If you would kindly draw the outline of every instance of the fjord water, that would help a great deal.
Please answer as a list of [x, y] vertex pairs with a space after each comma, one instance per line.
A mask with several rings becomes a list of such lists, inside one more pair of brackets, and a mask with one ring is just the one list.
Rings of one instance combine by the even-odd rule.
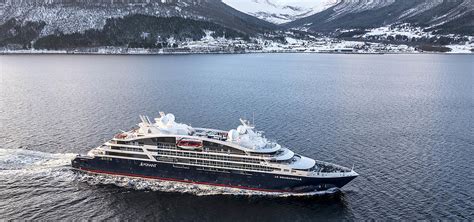
[[[241, 55], [128, 56], [28, 55], [0, 56], [1, 75], [0, 125], [0, 219], [112, 219], [176, 221], [306, 221], [346, 219], [474, 219], [474, 176], [473, 89], [474, 57], [470, 55], [345, 55], [320, 54], [249, 54]], [[255, 118], [257, 129], [265, 131], [266, 136], [306, 156], [354, 168], [361, 175], [343, 188], [341, 195], [320, 195], [300, 197], [284, 197], [203, 193], [179, 193], [180, 189], [168, 184], [174, 192], [152, 189], [137, 181], [121, 181], [119, 186], [109, 178], [86, 177], [74, 172], [67, 166], [75, 153], [83, 153], [109, 139], [120, 130], [126, 130], [138, 123], [140, 114], [156, 117], [160, 111], [173, 112], [178, 121], [196, 126], [229, 129], [237, 127], [239, 117]]]

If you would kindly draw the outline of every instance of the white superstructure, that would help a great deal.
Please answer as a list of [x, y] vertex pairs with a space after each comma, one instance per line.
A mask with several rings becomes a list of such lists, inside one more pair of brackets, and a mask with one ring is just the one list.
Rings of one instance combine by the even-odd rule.
[[170, 113], [166, 114], [161, 112], [160, 117], [155, 118], [153, 123], [147, 116], [140, 116], [141, 121], [135, 129], [118, 134], [111, 140], [89, 152], [88, 156], [107, 158], [118, 158], [136, 160], [145, 160], [151, 162], [167, 162], [179, 167], [197, 166], [207, 170], [214, 170], [225, 172], [229, 170], [242, 170], [250, 172], [270, 172], [275, 174], [325, 178], [358, 176], [352, 169], [312, 159], [295, 153], [289, 149], [269, 140], [264, 137], [262, 132], [258, 132], [249, 122], [241, 119], [238, 128], [227, 131], [203, 128], [194, 128], [188, 125], [175, 122], [175, 116]]

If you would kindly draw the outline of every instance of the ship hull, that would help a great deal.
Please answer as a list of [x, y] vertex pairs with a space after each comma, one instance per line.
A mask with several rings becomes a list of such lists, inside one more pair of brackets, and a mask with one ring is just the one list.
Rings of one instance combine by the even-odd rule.
[[170, 163], [115, 158], [111, 159], [96, 157], [92, 158], [79, 156], [72, 161], [72, 167], [79, 170], [91, 173], [116, 175], [130, 177], [134, 177], [199, 184], [261, 191], [272, 192], [307, 192], [320, 190], [324, 190], [335, 187], [341, 188], [355, 178], [355, 176], [329, 178], [303, 177], [270, 173], [256, 172], [237, 170], [227, 170], [205, 167], [181, 165]]

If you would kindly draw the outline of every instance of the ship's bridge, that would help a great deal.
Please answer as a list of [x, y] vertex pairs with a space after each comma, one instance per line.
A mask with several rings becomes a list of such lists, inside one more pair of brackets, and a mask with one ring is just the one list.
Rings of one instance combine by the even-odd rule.
[[231, 129], [228, 133], [227, 141], [249, 149], [253, 150], [257, 152], [261, 150], [278, 150], [282, 147], [277, 143], [268, 141], [262, 134], [263, 133], [254, 130], [254, 126], [250, 125], [248, 121], [240, 119], [242, 125], [238, 126], [237, 129]]

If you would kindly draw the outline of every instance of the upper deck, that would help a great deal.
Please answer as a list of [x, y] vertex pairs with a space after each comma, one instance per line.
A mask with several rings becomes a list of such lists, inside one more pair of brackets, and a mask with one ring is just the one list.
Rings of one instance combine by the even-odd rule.
[[203, 141], [208, 141], [232, 147], [240, 150], [244, 152], [261, 153], [274, 153], [282, 148], [278, 143], [268, 141], [260, 132], [254, 131], [254, 127], [250, 125], [247, 121], [241, 120], [242, 125], [238, 126], [237, 129], [234, 129], [227, 131], [215, 129], [203, 128], [194, 128], [185, 124], [174, 122], [175, 118], [173, 114], [168, 114], [160, 113], [161, 117], [155, 119], [155, 123], [152, 123], [148, 117], [144, 116], [140, 116], [142, 122], [138, 124], [138, 128], [135, 128], [129, 131], [118, 134], [114, 137], [114, 140], [119, 140], [130, 141], [139, 138], [171, 137], [175, 137], [179, 139], [187, 138], [192, 139], [199, 139]]
[[341, 173], [346, 174], [353, 170], [336, 165], [314, 160], [304, 156], [296, 154], [292, 151], [266, 139], [261, 132], [256, 131], [247, 121], [241, 120], [242, 125], [228, 131], [206, 128], [193, 128], [188, 125], [174, 122], [174, 115], [161, 113], [161, 118], [155, 118], [155, 123], [151, 122], [148, 117], [140, 116], [142, 122], [129, 131], [117, 134], [112, 140], [95, 149], [98, 153], [94, 154], [91, 150], [91, 155], [102, 155], [108, 157], [120, 156], [122, 158], [132, 158], [146, 154], [149, 160], [158, 161], [154, 158], [164, 158], [173, 159], [173, 163], [178, 163], [181, 158], [185, 161], [216, 161], [223, 164], [229, 161], [238, 164], [252, 164], [258, 166], [270, 168], [289, 173], [299, 173], [315, 175], [336, 176]]

